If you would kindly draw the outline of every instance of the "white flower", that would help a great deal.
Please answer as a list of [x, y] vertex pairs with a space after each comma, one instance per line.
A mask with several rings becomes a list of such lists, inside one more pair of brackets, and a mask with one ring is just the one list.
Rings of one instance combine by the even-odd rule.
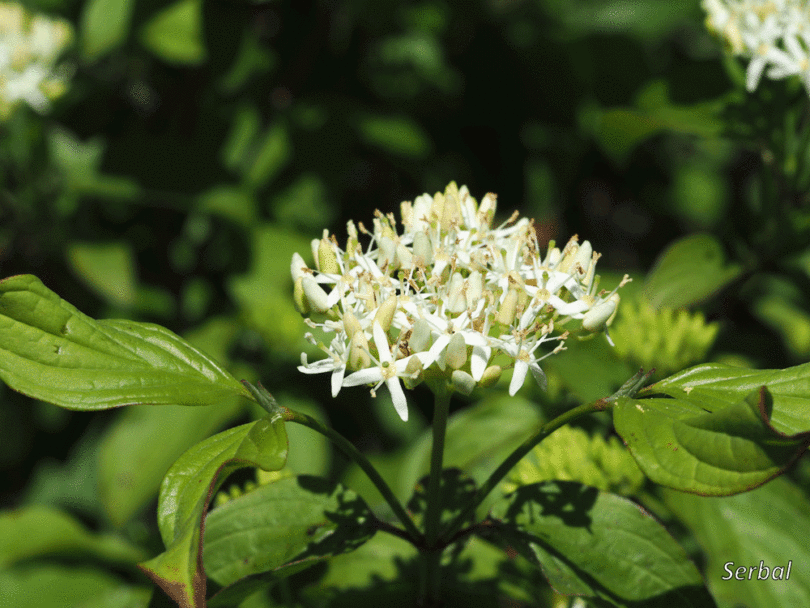
[[414, 355], [393, 361], [390, 349], [385, 333], [379, 323], [375, 322], [373, 328], [373, 338], [379, 354], [379, 360], [375, 360], [375, 365], [353, 373], [342, 382], [344, 386], [355, 386], [367, 384], [375, 384], [375, 392], [384, 382], [390, 392], [395, 409], [403, 421], [407, 421], [408, 417], [407, 402], [402, 388], [399, 382], [399, 376], [407, 375], [406, 368]]
[[0, 120], [5, 119], [19, 102], [24, 102], [38, 112], [43, 113], [48, 110], [50, 100], [60, 95], [66, 86], [67, 74], [66, 69], [55, 69], [55, 62], [72, 37], [71, 27], [66, 21], [49, 19], [39, 15], [31, 15], [21, 4], [0, 2]]
[[746, 89], [753, 92], [757, 87], [763, 74], [771, 79], [780, 79], [796, 75], [800, 78], [806, 89], [810, 92], [810, 5], [807, 0], [703, 0], [702, 5], [707, 14], [707, 26], [726, 42], [730, 51], [749, 60], [746, 75]]
[[[311, 244], [317, 270], [311, 270], [297, 253], [291, 264], [296, 305], [310, 327], [335, 335], [328, 348], [318, 344], [328, 358], [311, 364], [304, 358], [300, 370], [305, 373], [331, 372], [333, 396], [342, 386], [373, 385], [373, 394], [384, 382], [391, 394], [396, 410], [405, 421], [408, 407], [400, 380], [409, 388], [421, 381], [438, 382], [466, 394], [476, 386], [488, 386], [497, 381], [503, 368], [515, 368], [509, 392], [514, 395], [530, 372], [542, 387], [546, 378], [538, 362], [561, 349], [570, 331], [585, 333], [604, 330], [609, 321], [591, 310], [605, 311], [603, 304], [618, 295], [597, 291], [596, 263], [599, 257], [586, 240], [581, 245], [575, 235], [561, 251], [551, 243], [545, 257], [540, 252], [532, 222], [515, 214], [505, 223], [493, 227], [497, 197], [488, 193], [478, 205], [465, 188], [451, 183], [442, 194], [423, 195], [401, 204], [402, 228], [398, 228], [394, 215], [377, 212], [371, 230], [349, 221], [345, 250], [327, 233]], [[552, 340], [558, 345], [549, 352], [540, 352], [541, 345]], [[358, 239], [363, 235], [371, 240], [364, 248]], [[570, 322], [577, 326], [564, 330]], [[347, 367], [354, 372], [345, 377]]]

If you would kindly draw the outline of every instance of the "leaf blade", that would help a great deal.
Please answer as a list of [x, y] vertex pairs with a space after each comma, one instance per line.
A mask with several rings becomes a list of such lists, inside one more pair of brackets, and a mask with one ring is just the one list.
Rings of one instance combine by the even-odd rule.
[[60, 298], [33, 275], [17, 275], [0, 282], [0, 377], [12, 388], [27, 395], [71, 409], [96, 410], [141, 403], [151, 404], [206, 405], [237, 395], [249, 397], [249, 393], [236, 379], [209, 357], [166, 329], [157, 325], [120, 320], [94, 320]]

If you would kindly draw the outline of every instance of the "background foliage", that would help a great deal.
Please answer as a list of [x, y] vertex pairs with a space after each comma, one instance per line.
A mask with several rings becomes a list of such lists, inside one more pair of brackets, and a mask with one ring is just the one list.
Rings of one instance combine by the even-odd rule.
[[[578, 233], [603, 254], [599, 267], [606, 287], [627, 271], [636, 279], [622, 291], [628, 305], [615, 321], [615, 351], [600, 340], [548, 359], [549, 392], [527, 386], [518, 399], [473, 395], [449, 430], [447, 462], [480, 479], [541, 420], [578, 402], [608, 395], [641, 365], [669, 373], [704, 359], [776, 369], [806, 361], [810, 353], [808, 202], [801, 171], [805, 149], [775, 144], [791, 141], [792, 124], [768, 125], [770, 118], [807, 110], [805, 92], [789, 83], [770, 83], [748, 98], [724, 67], [721, 48], [705, 29], [698, 0], [497, 0], [462, 2], [179, 0], [41, 0], [28, 6], [70, 20], [77, 32], [67, 57], [76, 69], [68, 91], [45, 117], [21, 106], [0, 127], [0, 266], [3, 276], [29, 272], [93, 318], [127, 318], [163, 324], [225, 364], [239, 378], [262, 381], [281, 403], [327, 421], [369, 454], [404, 499], [427, 468], [429, 393], [416, 391], [411, 421], [403, 425], [388, 402], [355, 388], [329, 399], [328, 379], [296, 372], [305, 326], [292, 306], [289, 261], [294, 250], [309, 258], [309, 242], [327, 228], [341, 236], [350, 217], [370, 224], [374, 209], [398, 212], [398, 203], [457, 181], [479, 198], [487, 191], [498, 192], [503, 220], [515, 208], [535, 219], [541, 243]], [[182, 452], [215, 431], [259, 416], [242, 401], [204, 408], [132, 408], [96, 414], [68, 412], [2, 388], [0, 395], [0, 508], [36, 506], [40, 521], [63, 527], [85, 560], [27, 565], [29, 578], [4, 568], [23, 558], [0, 556], [0, 588], [19, 590], [3, 605], [67, 606], [104, 597], [107, 606], [143, 605], [150, 592], [132, 564], [162, 550], [154, 513], [160, 479]], [[698, 562], [722, 606], [741, 600], [738, 589], [718, 583], [728, 549], [701, 520], [718, 515], [717, 502], [620, 482], [604, 471], [581, 480], [568, 464], [563, 478], [621, 486], [654, 511]], [[281, 591], [307, 603], [352, 596], [347, 589], [407, 575], [408, 567], [377, 537], [353, 556], [374, 562], [376, 578], [358, 579], [348, 555], [301, 575]], [[315, 435], [291, 427], [288, 469], [267, 475], [310, 474], [326, 476], [361, 494], [373, 509], [381, 506], [367, 480]], [[486, 590], [497, 575], [502, 591], [529, 603], [551, 597], [549, 589], [513, 564], [514, 572], [486, 570], [492, 547], [479, 540], [465, 548], [479, 559], [470, 577]], [[804, 456], [777, 487], [796, 498], [782, 506], [806, 517], [809, 470]], [[736, 501], [745, 534], [779, 536], [753, 514], [763, 503]], [[46, 580], [60, 580], [68, 567], [74, 584], [57, 600], [33, 593]], [[592, 436], [611, 434], [607, 416], [586, 429]], [[577, 441], [584, 460], [597, 462], [592, 441]], [[755, 605], [787, 605], [765, 589]], [[801, 560], [805, 548], [772, 558]], [[551, 478], [539, 469], [530, 475], [532, 482]]]

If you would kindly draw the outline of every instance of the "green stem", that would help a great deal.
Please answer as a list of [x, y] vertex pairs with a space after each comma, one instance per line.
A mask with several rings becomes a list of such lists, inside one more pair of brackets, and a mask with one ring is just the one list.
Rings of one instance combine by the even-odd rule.
[[554, 431], [568, 423], [582, 416], [595, 412], [604, 410], [610, 403], [605, 399], [601, 399], [594, 402], [581, 405], [565, 412], [556, 418], [546, 423], [532, 436], [527, 439], [507, 457], [505, 461], [497, 468], [477, 491], [473, 499], [457, 517], [446, 526], [441, 536], [444, 539], [448, 539], [457, 533], [473, 514], [478, 507], [503, 479], [513, 467], [539, 443]]
[[406, 530], [410, 541], [414, 544], [421, 544], [423, 536], [389, 486], [370, 462], [355, 446], [339, 433], [307, 415], [280, 406], [279, 410], [284, 420], [294, 422], [308, 427], [322, 434], [335, 444], [337, 448], [348, 457], [356, 462], [369, 478], [389, 505]]
[[426, 498], [427, 502], [425, 518], [425, 548], [422, 554], [422, 597], [424, 605], [438, 605], [441, 579], [440, 564], [442, 550], [438, 546], [442, 507], [442, 496], [441, 487], [444, 447], [449, 408], [452, 392], [443, 387], [434, 389], [434, 414], [432, 428], [432, 444], [430, 472]]

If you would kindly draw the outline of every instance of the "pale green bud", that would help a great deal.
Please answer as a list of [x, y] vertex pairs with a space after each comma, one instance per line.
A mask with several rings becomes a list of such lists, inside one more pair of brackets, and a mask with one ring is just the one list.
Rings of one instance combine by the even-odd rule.
[[582, 275], [586, 275], [588, 273], [592, 259], [593, 250], [591, 244], [586, 239], [579, 247], [574, 258], [574, 264], [579, 266], [582, 270]]
[[394, 268], [395, 266], [396, 244], [392, 239], [386, 236], [384, 236], [379, 239], [379, 248], [382, 255], [379, 261], [381, 267], [386, 266]]
[[614, 299], [609, 299], [596, 305], [583, 316], [582, 322], [582, 326], [586, 331], [595, 332], [602, 330], [617, 309], [617, 303]]
[[487, 193], [482, 199], [478, 209], [477, 218], [480, 225], [491, 227], [494, 217], [497, 205], [496, 195], [493, 193]]
[[363, 331], [358, 331], [352, 336], [349, 348], [350, 349], [348, 365], [351, 369], [355, 371], [367, 368], [371, 362], [368, 352], [369, 347], [367, 339]]
[[453, 369], [459, 369], [465, 365], [467, 361], [467, 346], [461, 333], [454, 333], [446, 347], [445, 356], [446, 363]]
[[319, 270], [324, 273], [331, 274], [340, 274], [340, 268], [338, 264], [337, 257], [333, 243], [326, 238], [322, 238], [319, 243], [318, 250]]
[[348, 235], [346, 249], [346, 253], [351, 256], [355, 251], [359, 243], [359, 241], [357, 229], [353, 221], [349, 220], [347, 223], [347, 233]]
[[324, 313], [328, 310], [327, 305], [327, 294], [312, 277], [307, 276], [302, 278], [302, 284], [305, 301], [312, 310], [317, 312]]
[[472, 376], [465, 371], [455, 370], [451, 375], [451, 384], [454, 390], [464, 395], [469, 395], [474, 390], [476, 383]]
[[401, 243], [397, 245], [396, 252], [396, 262], [398, 267], [406, 270], [410, 269], [413, 265], [413, 255], [409, 249]]
[[422, 382], [423, 363], [416, 357], [412, 357], [408, 362], [405, 369], [406, 374], [401, 378], [406, 388], [410, 390], [414, 388]]
[[441, 208], [440, 221], [441, 231], [448, 231], [461, 223], [461, 213], [459, 201], [459, 195], [458, 188], [455, 182], [451, 182], [446, 188], [443, 198], [443, 204]]
[[500, 379], [503, 369], [498, 365], [493, 365], [486, 368], [478, 384], [483, 388], [487, 388], [494, 385]]
[[468, 308], [473, 309], [477, 303], [483, 296], [483, 278], [481, 274], [477, 269], [470, 274], [467, 280], [466, 302]]
[[452, 276], [449, 287], [449, 292], [447, 306], [447, 310], [453, 313], [462, 313], [467, 307], [464, 285], [464, 280], [460, 273], [456, 272]]
[[304, 294], [303, 283], [304, 277], [300, 277], [295, 280], [293, 294], [294, 306], [297, 312], [304, 316], [308, 315], [311, 311]]
[[426, 351], [429, 350], [431, 333], [429, 323], [424, 319], [419, 319], [414, 323], [411, 335], [409, 339], [409, 348], [413, 353]]
[[397, 306], [397, 298], [395, 295], [391, 295], [381, 304], [376, 313], [373, 321], [379, 323], [383, 330], [386, 332], [390, 329]]
[[343, 316], [343, 325], [346, 332], [350, 339], [353, 338], [354, 334], [358, 332], [362, 333], [362, 329], [360, 324], [356, 317], [351, 310], [347, 310]]
[[413, 245], [414, 263], [428, 266], [433, 263], [433, 248], [429, 237], [426, 232], [422, 231], [414, 233]]
[[503, 325], [507, 326], [511, 325], [515, 318], [517, 310], [519, 295], [518, 291], [515, 287], [510, 287], [495, 316], [495, 321]]

